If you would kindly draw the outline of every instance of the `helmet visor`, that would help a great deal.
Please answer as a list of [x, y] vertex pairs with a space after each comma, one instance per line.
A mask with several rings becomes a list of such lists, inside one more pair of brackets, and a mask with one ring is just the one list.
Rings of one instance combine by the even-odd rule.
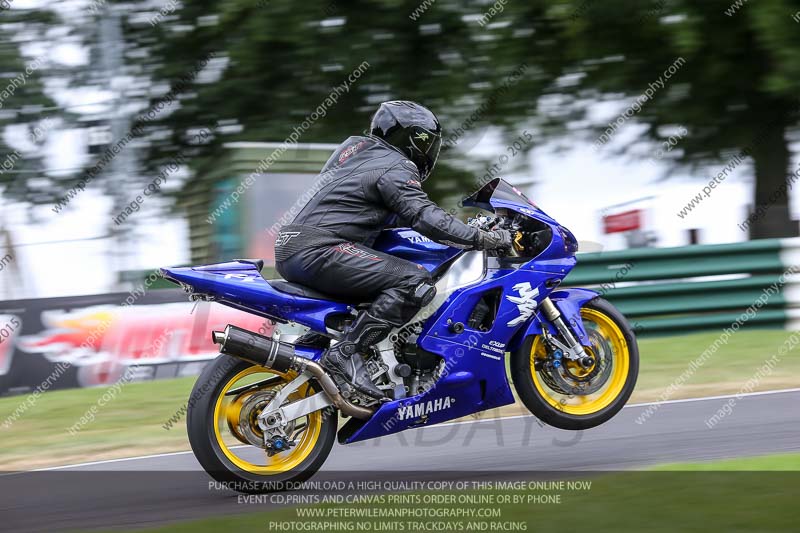
[[414, 161], [420, 172], [421, 179], [424, 181], [430, 175], [437, 161], [441, 147], [441, 136], [437, 133], [432, 132], [425, 130], [422, 134], [418, 134], [412, 137], [412, 142], [414, 146], [420, 154], [419, 158]]

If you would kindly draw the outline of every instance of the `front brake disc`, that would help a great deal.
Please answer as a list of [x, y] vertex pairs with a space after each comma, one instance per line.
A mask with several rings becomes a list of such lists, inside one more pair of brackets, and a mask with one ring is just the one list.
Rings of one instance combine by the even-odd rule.
[[555, 367], [552, 361], [545, 365], [541, 374], [543, 381], [553, 390], [561, 394], [586, 396], [600, 390], [607, 382], [611, 374], [611, 362], [613, 358], [613, 354], [607, 340], [595, 330], [588, 330], [587, 334], [589, 335], [592, 347], [591, 351], [595, 361], [594, 365], [584, 374], [578, 373], [584, 369], [572, 369], [581, 363], [561, 358], [561, 366]]

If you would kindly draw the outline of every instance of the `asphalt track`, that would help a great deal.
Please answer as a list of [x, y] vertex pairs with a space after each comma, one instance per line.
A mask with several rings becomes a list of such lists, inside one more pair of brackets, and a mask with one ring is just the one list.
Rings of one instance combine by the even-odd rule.
[[[610, 422], [598, 428], [577, 433], [542, 426], [532, 417], [480, 420], [415, 430], [349, 446], [335, 446], [319, 478], [329, 478], [355, 471], [416, 480], [422, 474], [449, 479], [499, 473], [609, 471], [634, 469], [656, 464], [800, 451], [800, 389], [748, 395], [737, 399], [731, 412], [710, 429], [705, 422], [732, 397], [722, 397], [670, 402], [659, 405], [650, 418], [642, 423], [641, 414], [654, 408], [648, 404], [628, 406]], [[0, 475], [0, 531], [46, 531], [94, 528], [117, 529], [139, 528], [202, 517], [267, 510], [268, 505], [242, 505], [233, 492], [212, 488], [191, 453], [179, 453], [77, 465], [43, 472]]]

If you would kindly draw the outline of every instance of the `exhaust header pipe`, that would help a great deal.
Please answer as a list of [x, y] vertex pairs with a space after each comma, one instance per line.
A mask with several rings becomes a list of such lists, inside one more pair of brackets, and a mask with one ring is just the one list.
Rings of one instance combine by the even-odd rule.
[[314, 376], [333, 403], [343, 414], [365, 420], [372, 416], [374, 410], [365, 407], [354, 405], [342, 397], [338, 388], [334, 381], [320, 365], [306, 358], [295, 355], [294, 345], [280, 342], [253, 332], [228, 324], [223, 332], [212, 331], [212, 341], [220, 346], [220, 352], [246, 361], [256, 365], [275, 370], [283, 373], [293, 369], [299, 372], [307, 370]]

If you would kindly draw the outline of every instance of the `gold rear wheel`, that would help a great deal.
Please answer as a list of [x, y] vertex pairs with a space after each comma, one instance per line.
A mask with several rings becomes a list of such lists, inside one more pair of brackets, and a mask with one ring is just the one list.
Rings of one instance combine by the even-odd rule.
[[[264, 408], [286, 384], [297, 376], [293, 373], [282, 373], [256, 366], [229, 356], [220, 356], [205, 369], [196, 383], [189, 401], [187, 428], [192, 449], [203, 468], [218, 481], [230, 483], [230, 488], [244, 492], [266, 492], [285, 489], [312, 476], [328, 456], [335, 440], [337, 427], [337, 412], [332, 409], [316, 411], [289, 422], [285, 428], [284, 435], [267, 435], [267, 445], [257, 419]], [[320, 388], [315, 381], [308, 381], [290, 394], [284, 404], [318, 393]]]
[[[260, 446], [263, 441], [263, 432], [256, 421], [263, 408], [281, 388], [294, 378], [297, 374], [280, 374], [272, 370], [254, 366], [245, 369], [230, 378], [218, 394], [214, 411], [215, 427], [215, 435], [218, 445], [227, 458], [237, 467], [250, 473], [267, 475], [284, 473], [298, 466], [311, 452], [319, 439], [322, 425], [322, 411], [317, 411], [290, 423], [290, 439], [295, 444], [286, 451], [278, 452], [271, 455]], [[228, 393], [271, 377], [278, 378], [270, 381], [268, 386], [260, 387], [233, 395]], [[298, 400], [314, 393], [313, 389], [306, 383], [290, 396], [288, 400]], [[252, 448], [256, 448], [255, 443], [259, 443], [260, 452], [254, 454]]]

